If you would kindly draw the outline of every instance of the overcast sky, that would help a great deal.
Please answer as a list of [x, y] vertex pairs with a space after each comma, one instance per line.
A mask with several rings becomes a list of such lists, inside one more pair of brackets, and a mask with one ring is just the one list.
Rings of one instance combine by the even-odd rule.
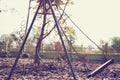
[[[87, 35], [97, 43], [101, 40], [109, 41], [112, 37], [116, 36], [120, 37], [120, 30], [119, 32], [120, 26], [120, 0], [74, 0], [74, 5], [68, 6], [66, 11], [69, 16], [70, 14], [72, 19]], [[22, 22], [22, 21], [26, 19], [28, 5], [28, 1], [30, 0], [0, 0], [0, 8], [1, 12], [0, 13], [0, 35], [3, 34], [7, 34], [12, 32], [17, 28], [19, 27]], [[78, 41], [79, 44], [85, 43], [83, 44], [90, 43], [80, 32], [79, 32], [76, 33]]]

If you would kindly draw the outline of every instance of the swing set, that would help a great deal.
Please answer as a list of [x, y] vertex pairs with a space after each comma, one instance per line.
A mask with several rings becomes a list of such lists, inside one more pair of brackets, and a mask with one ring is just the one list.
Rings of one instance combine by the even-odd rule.
[[[79, 55], [75, 49], [72, 45], [72, 44], [69, 40], [67, 36], [64, 32], [64, 31], [61, 26], [59, 22], [62, 18], [62, 17], [64, 13], [66, 17], [71, 21], [82, 34], [96, 46], [102, 51], [105, 58], [106, 62], [93, 71], [89, 74], [88, 74], [87, 78], [93, 77], [97, 74], [99, 73], [105, 68], [114, 62], [114, 58], [113, 60], [110, 55], [106, 56], [107, 53], [104, 53], [104, 50], [97, 45], [90, 37], [87, 37], [89, 36], [85, 34], [74, 22], [67, 14], [68, 13], [65, 13], [65, 8], [63, 10], [60, 6], [53, 5], [51, 0], [40, 0], [39, 3], [39, 4], [33, 18], [31, 23], [28, 29], [27, 31], [27, 29], [29, 17], [29, 10], [28, 13], [26, 27], [26, 35], [19, 50], [18, 54], [12, 67], [9, 73], [7, 80], [10, 80], [14, 70], [17, 64], [23, 49], [24, 49], [24, 46], [26, 43], [31, 30], [35, 21], [40, 9], [42, 8], [44, 9], [44, 13], [41, 15], [44, 15], [44, 18], [47, 14], [47, 11], [49, 11], [51, 12], [47, 15], [50, 15], [51, 14], [54, 20], [55, 26], [54, 24], [54, 28], [56, 28], [62, 44], [64, 51], [65, 56], [68, 64], [70, 68], [72, 76], [74, 80], [77, 80], [76, 77], [72, 64], [67, 51], [63, 38], [61, 32], [62, 30], [62, 32], [65, 36], [67, 40], [67, 41], [70, 45], [74, 51], [75, 51], [79, 58], [80, 58]], [[54, 11], [53, 6], [54, 6], [60, 9], [61, 11], [62, 9], [62, 14], [61, 14], [59, 19], [58, 20]], [[66, 6], [69, 0], [67, 0], [66, 4], [65, 5], [66, 8]], [[30, 8], [30, 4], [31, 0], [30, 0], [29, 5]]]

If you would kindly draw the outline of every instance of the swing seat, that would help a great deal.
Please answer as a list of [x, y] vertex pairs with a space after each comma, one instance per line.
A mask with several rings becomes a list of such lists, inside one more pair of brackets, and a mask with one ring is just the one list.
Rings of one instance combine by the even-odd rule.
[[114, 63], [114, 59], [111, 59], [109, 60], [100, 66], [88, 75], [87, 78], [93, 77], [97, 74], [99, 73], [105, 68], [111, 64]]

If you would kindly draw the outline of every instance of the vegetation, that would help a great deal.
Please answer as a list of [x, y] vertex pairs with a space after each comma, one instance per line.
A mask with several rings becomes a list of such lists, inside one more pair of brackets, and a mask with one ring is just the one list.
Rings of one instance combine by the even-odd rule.
[[120, 52], [120, 37], [113, 37], [112, 40], [112, 45], [111, 45], [119, 54]]
[[[45, 2], [40, 9], [41, 9], [41, 13], [38, 13], [38, 15], [37, 19], [40, 23], [41, 24], [36, 26], [36, 23], [33, 27], [33, 31], [30, 36], [27, 40], [26, 45], [25, 43], [24, 49], [22, 53], [25, 54], [24, 58], [29, 58], [23, 60], [22, 59], [22, 54], [20, 59], [21, 61], [22, 62], [18, 62], [18, 65], [17, 70], [19, 67], [21, 71], [14, 71], [15, 74], [19, 75], [27, 75], [25, 74], [31, 75], [31, 74], [35, 76], [38, 75], [42, 76], [46, 75], [45, 76], [49, 75], [54, 76], [54, 74], [59, 74], [60, 72], [64, 72], [62, 73], [65, 77], [67, 72], [68, 75], [67, 78], [66, 78], [67, 80], [69, 75], [70, 78], [71, 74], [69, 72], [68, 66], [66, 60], [65, 62], [65, 57], [61, 42], [59, 40], [52, 42], [47, 43], [47, 44], [43, 42], [54, 30], [55, 34], [51, 36], [56, 38], [58, 34], [56, 28], [55, 30], [56, 25], [52, 16], [51, 16], [52, 11], [50, 9], [50, 5], [49, 7], [48, 2]], [[67, 3], [72, 3], [72, 1], [70, 0], [50, 0], [52, 1], [52, 5], [55, 12], [57, 14], [56, 17], [62, 26], [60, 29], [62, 36], [65, 42], [66, 47], [70, 58], [73, 64], [73, 68], [74, 67], [77, 74], [81, 74], [79, 72], [82, 64], [85, 68], [85, 66], [87, 63], [88, 62], [92, 62], [92, 68], [93, 66], [93, 62], [102, 62], [103, 64], [103, 54], [100, 53], [103, 53], [99, 50], [96, 50], [90, 45], [86, 47], [85, 48], [82, 44], [80, 45], [76, 45], [74, 44], [76, 39], [76, 32], [73, 27], [72, 27], [68, 24], [66, 22], [67, 19], [65, 18], [63, 13], [61, 14], [59, 14], [58, 7], [55, 8], [55, 6], [60, 6], [66, 3], [63, 2], [70, 1]], [[23, 25], [20, 29], [8, 35], [3, 34], [3, 35], [0, 36], [0, 69], [1, 69], [0, 74], [0, 79], [2, 74], [1, 73], [5, 72], [4, 75], [8, 75], [8, 72], [6, 72], [3, 71], [9, 70], [9, 66], [10, 68], [12, 64], [13, 66], [13, 60], [18, 54], [18, 52], [23, 41], [25, 37], [27, 31]], [[118, 37], [113, 37], [111, 40], [111, 45], [109, 45], [109, 42], [105, 42], [102, 40], [100, 41], [100, 45], [99, 45], [103, 51], [103, 52], [107, 53], [111, 53], [111, 55], [115, 60], [115, 62], [120, 62], [120, 54], [112, 54], [115, 53], [120, 53], [120, 38]], [[30, 60], [33, 60], [34, 58], [34, 64], [37, 64], [37, 67], [33, 65], [29, 64], [28, 64]], [[89, 71], [83, 71], [85, 74]], [[37, 2], [36, 3], [41, 1], [42, 0], [37, 0]], [[73, 51], [73, 46], [76, 49], [74, 50]], [[30, 55], [29, 57], [27, 54], [27, 53]], [[83, 62], [81, 65], [79, 64], [82, 62]], [[62, 21], [61, 18], [61, 17], [63, 17]], [[48, 0], [44, 0], [42, 1], [46, 1]], [[24, 62], [26, 60], [28, 61]], [[61, 77], [61, 76], [62, 75], [58, 76]], [[51, 76], [50, 80], [52, 78]], [[8, 57], [10, 58], [5, 58]], [[45, 59], [46, 61], [43, 60]], [[79, 76], [82, 77], [84, 76]], [[35, 0], [31, 0], [33, 1]], [[1, 9], [0, 11], [1, 13]], [[79, 61], [80, 59], [80, 63]], [[7, 65], [6, 63], [7, 61]]]

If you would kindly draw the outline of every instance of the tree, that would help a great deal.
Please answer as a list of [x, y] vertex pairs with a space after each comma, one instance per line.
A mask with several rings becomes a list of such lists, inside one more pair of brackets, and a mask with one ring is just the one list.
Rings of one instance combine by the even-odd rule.
[[[73, 4], [73, 1], [71, 0], [51, 0], [52, 3], [58, 5], [56, 6], [64, 5], [64, 2], [67, 1], [70, 3], [68, 4]], [[37, 2], [40, 2], [42, 0], [37, 0]]]
[[[24, 39], [25, 35], [25, 27], [23, 27], [25, 26], [21, 27], [17, 30], [11, 33], [10, 35], [13, 41], [17, 47], [17, 48], [21, 48], [20, 47]], [[36, 46], [32, 45], [35, 43], [34, 34], [32, 32], [30, 37], [29, 35], [29, 38], [28, 38], [23, 50], [22, 53], [26, 53], [31, 51], [35, 49], [33, 49], [28, 51], [27, 48], [29, 48], [33, 47], [34, 48]]]
[[4, 34], [0, 36], [0, 42], [1, 50], [2, 48], [5, 52], [10, 51], [11, 47], [11, 45], [13, 41], [11, 37], [12, 36], [6, 35], [8, 34]]
[[[40, 58], [39, 53], [40, 55], [41, 50], [40, 50], [42, 46], [42, 40], [44, 39], [52, 32], [56, 25], [55, 25], [56, 24], [52, 22], [54, 22], [54, 19], [51, 18], [54, 18], [50, 15], [52, 15], [50, 8], [50, 6], [48, 4], [47, 0], [44, 0], [47, 2], [44, 2], [44, 4], [42, 4], [41, 8], [42, 6], [41, 10], [42, 12], [38, 14], [42, 16], [40, 17], [44, 19], [43, 20], [41, 19], [38, 20], [42, 20], [41, 26], [41, 30], [38, 38], [37, 39], [36, 47], [35, 54], [34, 63], [39, 65], [40, 63]], [[59, 6], [64, 4], [62, 0], [52, 0], [51, 3], [52, 1], [52, 6], [56, 6], [52, 8], [57, 11], [58, 14], [59, 12], [57, 9], [58, 7]], [[47, 33], [46, 35], [45, 33], [46, 27], [49, 23], [50, 25], [48, 26], [52, 26], [54, 27], [50, 29]], [[60, 15], [56, 17], [60, 19], [60, 17], [63, 17], [59, 14]], [[40, 0], [36, 1], [38, 2], [42, 1]], [[52, 25], [53, 23], [54, 25]]]
[[67, 42], [68, 46], [68, 50], [70, 53], [71, 62], [73, 60], [72, 55], [72, 47], [75, 41], [75, 29], [74, 31], [73, 27], [64, 27], [64, 32], [66, 36], [64, 36], [68, 39], [66, 39], [68, 43]]
[[[20, 29], [15, 31], [16, 32], [11, 33], [11, 35], [10, 35], [14, 41], [15, 43], [16, 41], [16, 45], [19, 47], [21, 47], [19, 46], [23, 43], [22, 42], [24, 39], [25, 34], [24, 33], [25, 31], [23, 27], [20, 27]], [[17, 44], [18, 44], [19, 45], [17, 45]]]
[[9, 53], [13, 47], [12, 42], [13, 44], [13, 40], [11, 36], [7, 34], [4, 34], [0, 36], [0, 49], [1, 53], [0, 56], [3, 57], [7, 57], [11, 55]]
[[2, 40], [0, 40], [0, 52], [4, 50], [4, 48], [5, 42]]
[[58, 60], [59, 59], [64, 55], [61, 54], [62, 48], [62, 44], [59, 42], [55, 42], [55, 44], [54, 45], [57, 56]]
[[119, 54], [120, 52], [120, 37], [113, 37], [112, 40], [112, 45], [111, 45]]

